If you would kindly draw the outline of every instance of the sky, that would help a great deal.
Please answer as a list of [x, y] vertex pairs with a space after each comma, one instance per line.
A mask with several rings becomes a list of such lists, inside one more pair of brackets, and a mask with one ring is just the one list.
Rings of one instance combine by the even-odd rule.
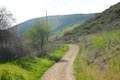
[[45, 12], [47, 9], [48, 16], [51, 15], [60, 15], [73, 14], [90, 13], [96, 13], [101, 12], [108, 8], [112, 5], [116, 4], [116, 3], [120, 2], [120, 0], [0, 0], [0, 6], [4, 6], [5, 7], [10, 11], [12, 12], [10, 13], [13, 13], [15, 19], [16, 17], [16, 23], [20, 23], [22, 22], [33, 18], [45, 16]]

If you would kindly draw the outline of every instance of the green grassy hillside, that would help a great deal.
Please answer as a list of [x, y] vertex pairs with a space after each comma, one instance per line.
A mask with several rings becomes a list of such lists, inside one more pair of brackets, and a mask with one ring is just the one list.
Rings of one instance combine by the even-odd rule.
[[71, 33], [67, 36], [69, 39], [73, 39], [74, 41], [74, 39], [78, 40], [78, 37], [82, 35], [88, 35], [86, 34], [96, 33], [110, 31], [118, 29], [120, 29], [120, 3], [116, 3], [118, 4], [112, 6], [106, 10], [101, 13], [96, 14], [95, 16], [88, 20], [84, 23], [81, 25], [81, 24], [77, 27], [71, 31]]
[[120, 73], [119, 74], [120, 70], [120, 30], [114, 30], [110, 32], [106, 32], [95, 34], [93, 34], [81, 37], [80, 42], [81, 40], [80, 45], [80, 51], [74, 63], [74, 68], [77, 79], [78, 80], [120, 80], [120, 75], [119, 77]]

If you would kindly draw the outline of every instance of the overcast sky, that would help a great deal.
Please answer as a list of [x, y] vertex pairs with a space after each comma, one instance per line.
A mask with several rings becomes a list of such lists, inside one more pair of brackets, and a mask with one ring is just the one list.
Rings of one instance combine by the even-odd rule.
[[16, 18], [18, 24], [19, 23], [29, 19], [38, 17], [45, 16], [45, 12], [46, 10], [48, 11], [48, 15], [57, 15], [70, 14], [87, 13], [92, 13], [101, 12], [106, 9], [110, 7], [112, 5], [118, 3], [116, 2], [120, 2], [120, 0], [0, 0], [0, 4], [1, 6], [5, 6], [7, 9], [13, 13], [15, 18]]

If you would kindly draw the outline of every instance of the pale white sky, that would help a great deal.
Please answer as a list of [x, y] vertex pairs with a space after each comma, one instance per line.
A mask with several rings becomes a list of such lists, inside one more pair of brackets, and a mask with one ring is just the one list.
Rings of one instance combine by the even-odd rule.
[[56, 15], [69, 14], [86, 13], [92, 13], [101, 12], [106, 9], [110, 7], [112, 5], [118, 3], [116, 2], [120, 2], [120, 0], [0, 0], [0, 5], [3, 6], [7, 7], [7, 9], [13, 13], [15, 18], [17, 19], [17, 23], [19, 23], [29, 19], [38, 17], [45, 16], [45, 12], [46, 10], [48, 11], [48, 15]]

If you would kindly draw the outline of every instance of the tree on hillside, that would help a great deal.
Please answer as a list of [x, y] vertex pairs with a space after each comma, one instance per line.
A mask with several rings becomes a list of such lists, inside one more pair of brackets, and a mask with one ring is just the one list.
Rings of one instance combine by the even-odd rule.
[[32, 28], [29, 29], [26, 34], [26, 38], [27, 38], [29, 42], [28, 43], [33, 46], [31, 47], [35, 50], [34, 51], [40, 52], [39, 53], [41, 54], [39, 54], [40, 56], [43, 52], [44, 54], [46, 44], [48, 43], [49, 31], [48, 27], [45, 26], [47, 25], [43, 22], [41, 22], [37, 21]]

